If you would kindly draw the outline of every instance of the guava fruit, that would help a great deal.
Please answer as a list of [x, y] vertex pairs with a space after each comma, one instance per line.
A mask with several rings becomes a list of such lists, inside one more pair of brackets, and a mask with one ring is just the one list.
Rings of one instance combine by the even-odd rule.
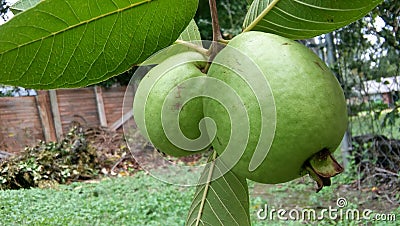
[[[275, 35], [261, 32], [252, 31], [243, 33], [233, 38], [223, 50], [218, 53], [208, 72], [208, 76], [224, 82], [232, 88], [242, 100], [247, 112], [249, 123], [249, 134], [243, 133], [243, 137], [248, 137], [244, 153], [233, 168], [234, 172], [256, 182], [272, 184], [286, 182], [304, 175], [309, 172], [312, 177], [317, 180], [319, 189], [324, 185], [329, 185], [329, 178], [344, 170], [331, 156], [340, 143], [347, 127], [347, 114], [345, 98], [340, 85], [334, 75], [319, 57], [307, 48], [295, 41]], [[268, 100], [257, 97], [252, 89], [241, 74], [245, 74], [257, 67], [268, 83], [274, 99], [275, 109], [275, 115], [270, 115], [270, 119], [274, 121], [275, 129], [265, 133], [274, 133], [272, 144], [260, 148], [269, 152], [255, 170], [250, 170], [249, 165], [259, 140], [266, 139], [260, 136], [263, 123], [260, 116], [261, 110], [257, 101], [263, 102]], [[205, 116], [212, 118], [217, 125], [217, 132], [212, 144], [217, 153], [222, 156], [229, 141], [232, 130], [232, 123], [229, 118], [236, 115], [238, 111], [228, 112], [222, 104], [207, 97], [204, 101], [204, 110]], [[225, 155], [222, 161], [230, 162], [229, 155]], [[254, 65], [246, 64], [253, 61]]]
[[[153, 68], [146, 74], [139, 84], [135, 94], [133, 106], [133, 113], [136, 124], [140, 131], [157, 149], [166, 154], [177, 157], [186, 156], [207, 149], [211, 142], [206, 145], [191, 147], [183, 147], [178, 144], [185, 142], [185, 139], [173, 137], [181, 132], [187, 138], [191, 141], [201, 138], [201, 125], [199, 128], [199, 123], [203, 116], [203, 104], [201, 96], [197, 97], [203, 87], [201, 83], [185, 83], [185, 82], [197, 77], [205, 76], [201, 70], [206, 64], [205, 58], [201, 54], [194, 52], [186, 52], [169, 58]], [[172, 131], [177, 121], [178, 123], [176, 131]], [[195, 97], [187, 101], [187, 96]], [[208, 142], [203, 140], [202, 145]], [[168, 129], [171, 130], [168, 137]], [[206, 127], [203, 127], [204, 132]], [[208, 138], [208, 136], [202, 136]]]

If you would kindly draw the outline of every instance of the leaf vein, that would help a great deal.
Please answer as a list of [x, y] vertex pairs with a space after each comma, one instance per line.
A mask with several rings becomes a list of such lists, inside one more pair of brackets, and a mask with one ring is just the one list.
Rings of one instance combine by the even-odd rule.
[[329, 11], [337, 11], [341, 12], [346, 11], [348, 12], [357, 11], [363, 10], [366, 7], [352, 8], [348, 9], [342, 8], [329, 8], [316, 5], [311, 4], [298, 0], [292, 0], [295, 2], [299, 4], [304, 5], [308, 7], [320, 10]]
[[[25, 46], [36, 42], [59, 34], [77, 27], [85, 25], [89, 23], [115, 14], [123, 11], [128, 10], [134, 7], [153, 1], [154, 0], [143, 0], [143, 1], [131, 4], [125, 7], [100, 15], [96, 17], [91, 18], [87, 20], [81, 21], [79, 23], [69, 26], [65, 28], [52, 33], [46, 36], [18, 45], [16, 48], [20, 48]], [[13, 50], [14, 49], [10, 49], [8, 50], [3, 52], [3, 54]]]

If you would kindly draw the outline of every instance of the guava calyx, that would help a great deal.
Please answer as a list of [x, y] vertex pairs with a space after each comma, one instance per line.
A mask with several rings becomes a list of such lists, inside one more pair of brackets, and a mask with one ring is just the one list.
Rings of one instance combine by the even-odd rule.
[[310, 176], [317, 184], [317, 188], [316, 192], [318, 192], [325, 186], [331, 186], [331, 180], [330, 178], [335, 176], [339, 174], [345, 170], [336, 160], [328, 149], [325, 148], [315, 154], [305, 162], [304, 167]]

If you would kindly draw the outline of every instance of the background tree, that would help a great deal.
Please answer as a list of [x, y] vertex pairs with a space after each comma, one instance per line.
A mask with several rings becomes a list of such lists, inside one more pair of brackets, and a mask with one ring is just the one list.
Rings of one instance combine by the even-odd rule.
[[[398, 129], [395, 125], [399, 117], [398, 107], [399, 91], [400, 84], [397, 78], [400, 74], [399, 56], [400, 54], [400, 35], [399, 31], [400, 11], [400, 1], [395, 1], [385, 0], [384, 2], [363, 18], [347, 26], [332, 33], [334, 41], [334, 53], [337, 58], [337, 62], [334, 69], [339, 76], [343, 86], [346, 95], [349, 100], [349, 110], [351, 115], [357, 115], [358, 112], [370, 112], [364, 117], [353, 117], [353, 122], [349, 125], [362, 124], [367, 124], [369, 129], [364, 131], [359, 131], [363, 134], [371, 133], [376, 134], [384, 134], [398, 139]], [[386, 84], [391, 83], [392, 91], [388, 94], [393, 101], [388, 104], [373, 98], [367, 90], [372, 88], [365, 85], [374, 81], [379, 83]], [[322, 39], [323, 44], [327, 43], [327, 39]], [[381, 81], [386, 78], [385, 82]]]
[[[248, 5], [247, 1], [239, 0], [222, 0], [217, 2], [218, 15], [221, 28], [222, 34], [225, 38], [229, 39], [238, 34], [242, 31], [242, 27], [245, 16], [248, 9]], [[203, 40], [212, 40], [212, 32], [210, 11], [208, 3], [208, 0], [199, 0], [199, 7], [195, 17], [197, 23]]]
[[[376, 79], [382, 77], [390, 77], [398, 75], [398, 58], [400, 51], [400, 43], [399, 23], [400, 17], [399, 13], [400, 9], [400, 1], [386, 1], [365, 17], [335, 32], [336, 45], [337, 55], [343, 68], [351, 70], [356, 70], [368, 79]], [[343, 61], [347, 61], [346, 65]]]

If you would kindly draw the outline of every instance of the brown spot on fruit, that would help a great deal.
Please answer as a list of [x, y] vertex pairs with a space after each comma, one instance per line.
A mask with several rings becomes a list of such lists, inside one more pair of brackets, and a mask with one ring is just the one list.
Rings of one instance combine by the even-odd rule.
[[182, 106], [182, 104], [178, 102], [174, 105], [174, 109], [176, 110], [180, 110]]
[[177, 96], [176, 94], [175, 98], [181, 98], [181, 93], [182, 89], [186, 88], [185, 87], [178, 85], [177, 88]]
[[322, 66], [319, 62], [315, 61], [314, 62], [321, 70], [325, 71], [325, 68], [323, 67]]

